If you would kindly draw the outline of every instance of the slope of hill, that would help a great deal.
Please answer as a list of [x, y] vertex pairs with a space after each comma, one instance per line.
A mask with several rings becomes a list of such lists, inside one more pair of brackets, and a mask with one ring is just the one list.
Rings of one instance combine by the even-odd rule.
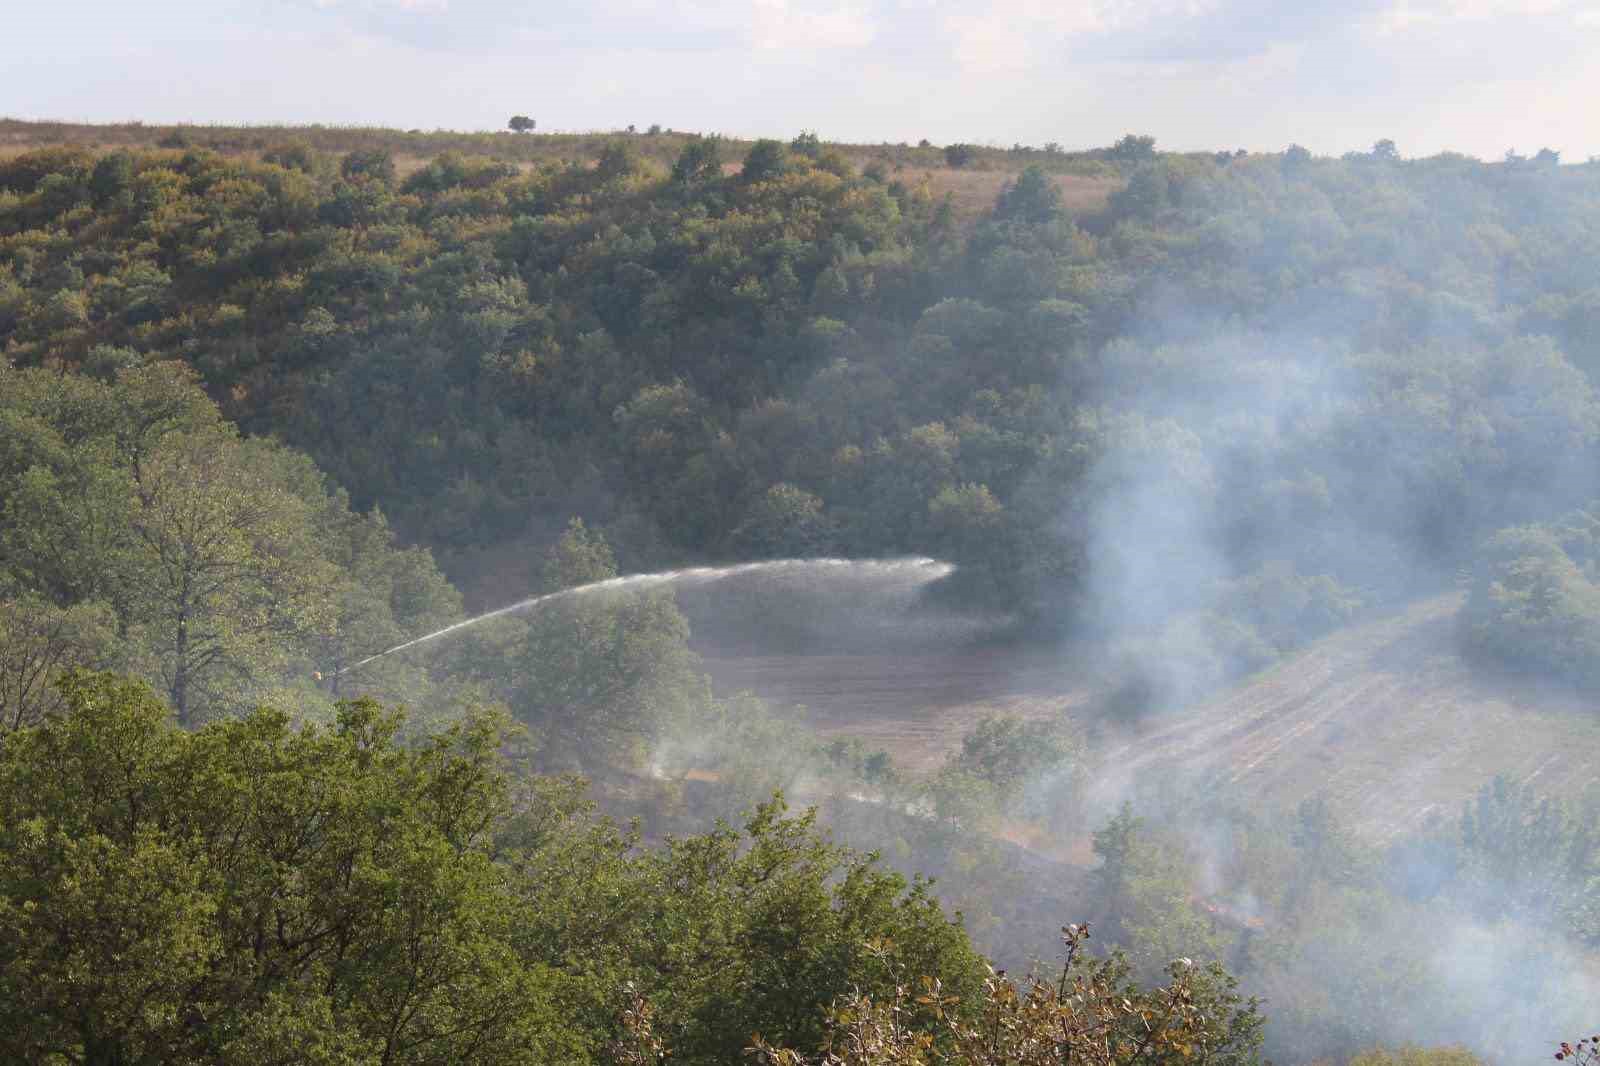
[[1105, 753], [1104, 764], [1117, 770], [1105, 785], [1108, 793], [1134, 777], [1174, 775], [1216, 781], [1259, 809], [1282, 808], [1323, 792], [1363, 836], [1382, 841], [1417, 827], [1433, 814], [1454, 817], [1463, 802], [1496, 773], [1535, 783], [1544, 795], [1567, 795], [1592, 780], [1594, 755], [1600, 751], [1600, 724], [1592, 704], [1568, 690], [1494, 678], [1477, 673], [1458, 651], [1453, 628], [1462, 597], [1452, 594], [1414, 604], [1400, 613], [1337, 633], [1196, 708], [1159, 721]]

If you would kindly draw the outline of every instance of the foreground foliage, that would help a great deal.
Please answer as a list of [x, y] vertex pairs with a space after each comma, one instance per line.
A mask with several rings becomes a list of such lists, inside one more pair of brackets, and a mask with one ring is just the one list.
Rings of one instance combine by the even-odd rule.
[[494, 778], [496, 731], [488, 721], [463, 726], [412, 752], [394, 746], [395, 721], [370, 704], [346, 705], [335, 727], [293, 729], [283, 715], [266, 711], [189, 734], [172, 728], [165, 708], [136, 683], [81, 676], [66, 681], [67, 715], [11, 737], [0, 755], [0, 983], [6, 1008], [0, 1038], [7, 1059], [35, 1062], [540, 1062], [572, 1051], [553, 1006], [555, 976], [511, 949], [518, 908], [489, 849], [489, 834], [504, 805]]
[[[38, 1063], [551, 1063], [592, 1061], [616, 1034], [616, 1004], [629, 982], [659, 1004], [661, 1026], [684, 1062], [732, 1062], [756, 1031], [805, 1049], [818, 1046], [825, 1007], [854, 988], [886, 995], [895, 967], [943, 975], [950, 988], [973, 992], [982, 981], [982, 962], [926, 890], [820, 839], [809, 818], [789, 819], [777, 803], [758, 810], [743, 832], [727, 828], [639, 852], [637, 838], [590, 814], [574, 784], [505, 775], [509, 737], [496, 717], [479, 715], [413, 746], [399, 743], [397, 717], [366, 701], [342, 704], [332, 726], [298, 725], [271, 709], [184, 732], [144, 685], [108, 675], [71, 674], [62, 684], [63, 712], [8, 736], [0, 748], [0, 1058]], [[865, 948], [874, 939], [897, 945], [887, 954]]]
[[1243, 1005], [1221, 968], [1201, 971], [1186, 957], [1171, 964], [1168, 985], [1146, 992], [1128, 984], [1124, 968], [1115, 960], [1086, 963], [1080, 956], [1089, 935], [1088, 926], [1071, 925], [1061, 931], [1067, 957], [1055, 981], [1032, 975], [1020, 989], [1001, 973], [990, 973], [977, 1008], [965, 1005], [936, 978], [923, 978], [916, 989], [898, 985], [889, 999], [877, 1001], [859, 991], [837, 1005], [831, 1016], [826, 1050], [815, 1058], [759, 1040], [751, 1051], [763, 1066], [933, 1066], [1052, 1066], [1069, 1061], [1091, 1066], [1149, 1063], [1215, 1062], [1220, 1064], [1254, 1062], [1262, 1023], [1253, 1001]]

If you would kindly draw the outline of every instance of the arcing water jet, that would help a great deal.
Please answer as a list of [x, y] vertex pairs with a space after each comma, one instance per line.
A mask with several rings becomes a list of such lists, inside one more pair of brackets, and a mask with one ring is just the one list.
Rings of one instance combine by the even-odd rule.
[[697, 567], [645, 574], [625, 575], [549, 593], [537, 595], [450, 625], [369, 656], [330, 675], [339, 677], [386, 656], [438, 639], [490, 619], [531, 609], [553, 601], [610, 591], [645, 588], [678, 583], [706, 583], [745, 574], [813, 569], [855, 568], [863, 571], [863, 576], [914, 573], [924, 585], [946, 576], [955, 569], [951, 564], [923, 557], [882, 560], [856, 560], [831, 558], [774, 560], [721, 567]]

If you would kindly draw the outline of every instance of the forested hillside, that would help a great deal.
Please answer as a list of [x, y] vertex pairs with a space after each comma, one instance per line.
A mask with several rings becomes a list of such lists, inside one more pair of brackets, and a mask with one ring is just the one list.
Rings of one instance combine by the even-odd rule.
[[[605, 528], [626, 566], [670, 559], [927, 552], [962, 563], [969, 593], [1058, 626], [1080, 614], [1110, 517], [1170, 489], [1188, 509], [1177, 535], [1215, 545], [1229, 580], [1287, 561], [1299, 580], [1326, 577], [1359, 597], [1374, 555], [1398, 568], [1457, 557], [1486, 530], [1585, 499], [1595, 417], [1586, 376], [1597, 359], [1596, 169], [1444, 157], [1162, 156], [1136, 138], [1109, 157], [1127, 180], [1103, 210], [1068, 212], [1044, 169], [1023, 169], [984, 216], [969, 220], [878, 166], [859, 174], [839, 152], [805, 136], [789, 146], [764, 141], [731, 160], [715, 138], [688, 141], [668, 171], [613, 141], [592, 165], [550, 164], [530, 173], [489, 158], [447, 155], [401, 179], [381, 149], [332, 156], [289, 142], [248, 161], [201, 151], [37, 151], [0, 164], [0, 331], [9, 361], [100, 374], [166, 357], [189, 362], [230, 421], [306, 449], [362, 509], [378, 504], [406, 542], [426, 544], [474, 594], [550, 544], [574, 513]], [[1262, 618], [1245, 610], [1250, 643], [1280, 644], [1322, 621]], [[1366, 530], [1358, 564], [1340, 556], [1352, 526]], [[1342, 592], [1310, 613], [1341, 613]]]

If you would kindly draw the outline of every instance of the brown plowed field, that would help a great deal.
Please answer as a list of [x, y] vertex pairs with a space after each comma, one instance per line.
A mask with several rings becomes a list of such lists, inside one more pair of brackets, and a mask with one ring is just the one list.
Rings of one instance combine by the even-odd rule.
[[1565, 794], [1590, 782], [1600, 749], [1600, 719], [1595, 705], [1568, 690], [1500, 680], [1473, 671], [1457, 651], [1453, 628], [1462, 597], [1451, 594], [1416, 604], [1398, 614], [1343, 631], [1190, 711], [1163, 719], [1105, 755], [1105, 764], [1130, 777], [1155, 772], [1219, 779], [1257, 806], [1280, 809], [1322, 792], [1369, 838], [1384, 839], [1417, 826], [1432, 813], [1453, 817], [1463, 802], [1496, 773], [1534, 782], [1548, 794]]
[[802, 707], [805, 719], [825, 736], [860, 736], [870, 747], [888, 750], [900, 765], [922, 770], [936, 765], [960, 744], [961, 737], [983, 716], [1003, 712], [1030, 718], [1055, 716], [1081, 705], [1089, 691], [1075, 682], [1060, 656], [985, 647], [944, 653], [706, 657], [705, 667], [719, 693], [749, 691], [781, 705]]
[[[1415, 604], [1401, 612], [1342, 631], [1190, 710], [1159, 717], [1132, 735], [1101, 743], [1096, 759], [1105, 770], [1103, 793], [1114, 796], [1125, 781], [1172, 777], [1220, 781], [1239, 800], [1261, 809], [1282, 809], [1324, 792], [1364, 836], [1382, 841], [1421, 824], [1431, 812], [1453, 817], [1462, 803], [1497, 772], [1533, 782], [1548, 794], [1570, 794], [1592, 780], [1600, 751], [1600, 708], [1569, 691], [1488, 677], [1472, 670], [1458, 653], [1452, 631], [1462, 598], [1452, 594]], [[781, 704], [803, 704], [808, 719], [825, 735], [857, 735], [913, 769], [937, 765], [981, 715], [1003, 711], [1035, 717], [1086, 712], [1093, 692], [1058, 656], [988, 649], [947, 654], [710, 658], [705, 662], [719, 691], [749, 690]]]

